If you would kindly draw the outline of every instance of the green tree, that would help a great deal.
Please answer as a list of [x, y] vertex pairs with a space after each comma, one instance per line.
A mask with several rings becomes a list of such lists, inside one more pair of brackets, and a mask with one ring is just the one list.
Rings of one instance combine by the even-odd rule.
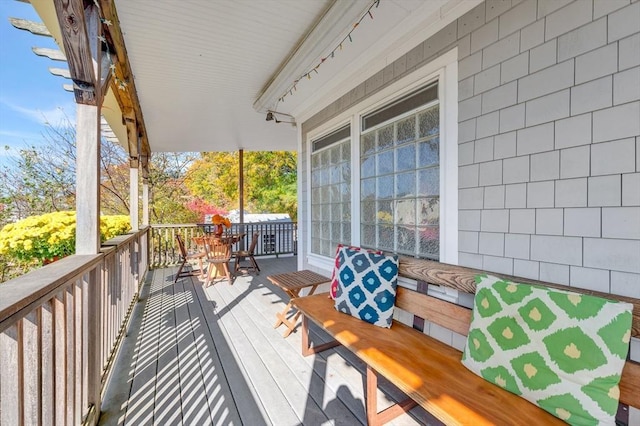
[[[252, 151], [244, 153], [244, 180], [245, 210], [257, 213], [288, 213], [294, 221], [297, 216], [297, 153], [289, 151]], [[239, 205], [239, 160], [237, 152], [225, 153], [218, 152], [214, 153], [203, 153], [201, 158], [193, 162], [186, 183], [193, 196], [198, 197], [215, 206], [227, 210], [237, 209]]]

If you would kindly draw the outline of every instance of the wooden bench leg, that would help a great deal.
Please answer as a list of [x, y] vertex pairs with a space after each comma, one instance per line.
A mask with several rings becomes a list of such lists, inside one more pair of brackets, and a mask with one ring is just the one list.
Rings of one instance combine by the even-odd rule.
[[402, 414], [408, 411], [418, 404], [410, 398], [395, 404], [380, 412], [377, 409], [377, 373], [371, 367], [367, 365], [366, 396], [366, 409], [367, 421], [369, 426], [375, 426], [382, 425], [388, 422]]
[[312, 347], [310, 343], [308, 329], [308, 321], [307, 317], [303, 313], [302, 318], [302, 327], [301, 325], [302, 333], [302, 355], [305, 357], [340, 345], [340, 343], [336, 340]]

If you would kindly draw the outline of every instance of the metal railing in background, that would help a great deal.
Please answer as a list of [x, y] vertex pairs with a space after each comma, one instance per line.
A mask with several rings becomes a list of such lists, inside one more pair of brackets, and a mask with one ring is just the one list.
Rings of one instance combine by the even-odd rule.
[[[253, 234], [257, 232], [260, 234], [254, 255], [261, 256], [291, 254], [297, 254], [297, 222], [277, 222], [273, 223], [235, 223], [225, 232], [233, 234], [246, 234], [236, 247], [248, 248]], [[192, 238], [208, 234], [214, 229], [212, 224], [168, 224], [166, 225], [152, 225], [149, 243], [149, 253], [150, 267], [155, 268], [178, 263], [181, 258], [175, 237], [178, 233], [183, 237], [187, 250], [191, 251], [196, 249]]]
[[146, 229], [108, 241], [100, 254], [70, 256], [0, 285], [0, 424], [96, 424], [100, 413], [101, 396], [141, 285], [147, 271], [146, 250], [149, 233]]

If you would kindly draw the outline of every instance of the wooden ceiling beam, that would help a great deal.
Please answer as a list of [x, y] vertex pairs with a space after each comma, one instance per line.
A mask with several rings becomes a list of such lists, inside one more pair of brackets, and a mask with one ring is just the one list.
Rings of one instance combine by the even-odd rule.
[[32, 21], [24, 19], [10, 17], [9, 20], [12, 25], [16, 28], [22, 30], [28, 31], [35, 35], [43, 36], [48, 37], [52, 37], [52, 35], [44, 24], [44, 23]]
[[102, 18], [110, 24], [105, 26], [105, 35], [116, 52], [110, 53], [116, 57], [116, 76], [119, 81], [127, 83], [123, 90], [114, 78], [111, 83], [111, 87], [118, 101], [121, 111], [132, 109], [134, 113], [139, 134], [141, 138], [140, 154], [149, 156], [151, 152], [143, 115], [138, 96], [132, 71], [128, 60], [128, 56], [115, 5], [114, 0], [98, 0], [102, 14]]

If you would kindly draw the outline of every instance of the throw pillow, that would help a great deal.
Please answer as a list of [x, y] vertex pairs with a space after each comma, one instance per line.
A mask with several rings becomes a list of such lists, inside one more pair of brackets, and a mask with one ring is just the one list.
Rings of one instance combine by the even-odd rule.
[[[329, 294], [332, 299], [335, 299], [338, 287], [338, 271], [343, 263], [344, 259], [344, 255], [343, 250], [345, 247], [351, 250], [356, 250], [358, 251], [363, 250], [362, 248], [353, 246], [346, 246], [342, 244], [338, 244], [335, 257], [334, 263], [334, 267], [332, 272], [331, 285]], [[383, 254], [379, 251], [367, 250], [372, 253]]]
[[632, 305], [581, 294], [505, 281], [492, 276], [482, 275], [476, 277], [477, 285], [472, 320], [462, 361], [467, 368], [489, 381], [526, 399], [572, 425], [613, 424], [618, 405], [619, 393], [618, 385], [628, 350], [632, 317]]
[[335, 300], [335, 308], [339, 311], [353, 316], [381, 327], [391, 328], [396, 293], [398, 270], [398, 259], [396, 255], [391, 256], [350, 247], [343, 247], [340, 252], [342, 257], [340, 266], [337, 272], [338, 283]]

